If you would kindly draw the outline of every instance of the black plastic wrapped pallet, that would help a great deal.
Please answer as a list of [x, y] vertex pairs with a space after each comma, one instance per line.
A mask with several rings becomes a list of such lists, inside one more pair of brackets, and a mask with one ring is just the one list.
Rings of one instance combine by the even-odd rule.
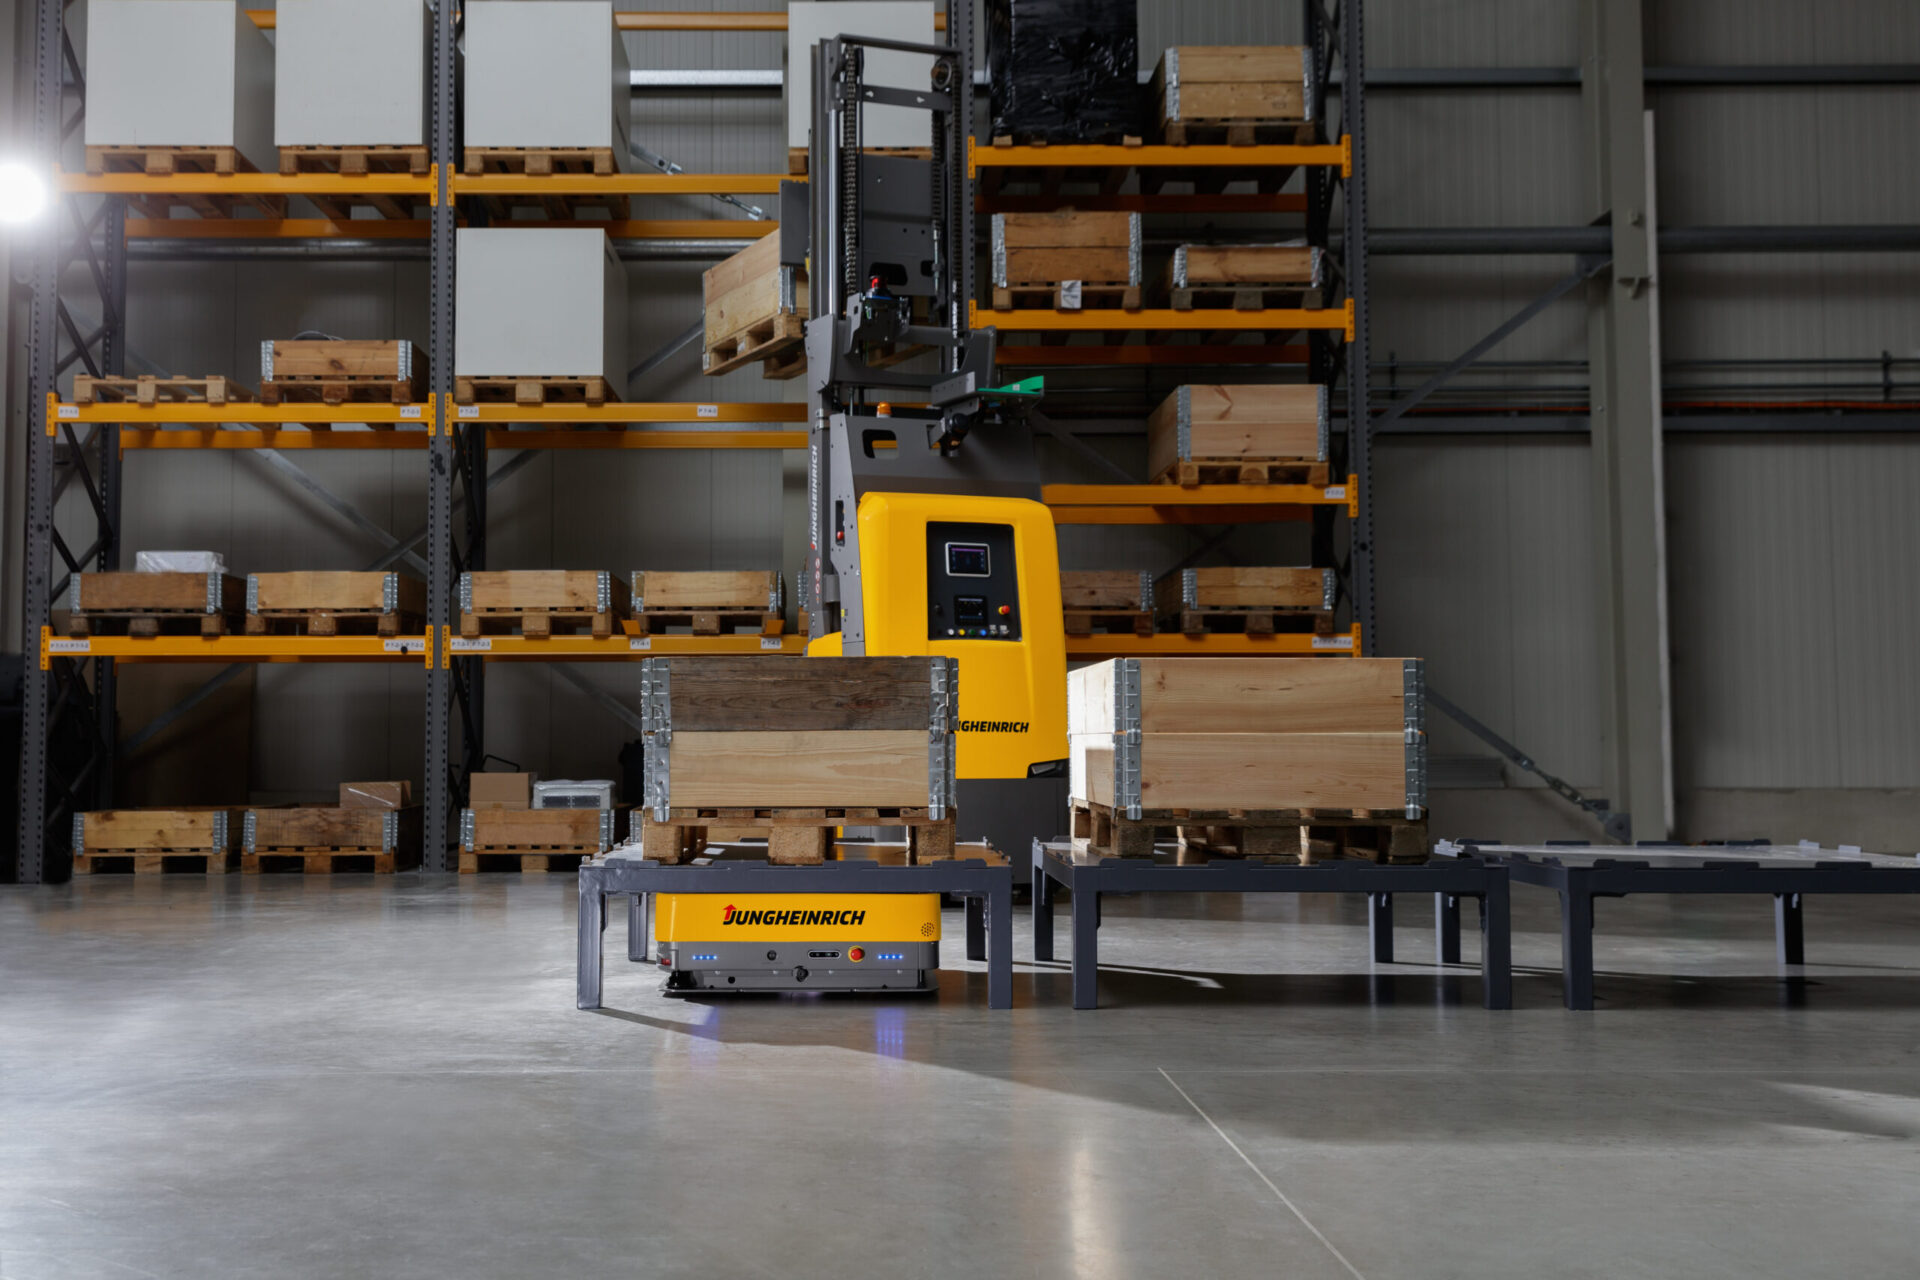
[[1012, 137], [1017, 143], [1114, 143], [1141, 134], [1142, 96], [1138, 81], [1138, 7], [1130, 0], [987, 0], [988, 54], [993, 137]]

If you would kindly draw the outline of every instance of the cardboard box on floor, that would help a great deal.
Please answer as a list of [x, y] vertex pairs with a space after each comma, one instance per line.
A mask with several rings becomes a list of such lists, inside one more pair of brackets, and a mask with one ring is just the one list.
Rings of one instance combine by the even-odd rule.
[[530, 809], [534, 775], [530, 773], [476, 772], [469, 776], [469, 807], [473, 809]]
[[406, 780], [386, 781], [342, 782], [339, 787], [339, 807], [345, 809], [402, 809], [412, 804], [411, 782]]

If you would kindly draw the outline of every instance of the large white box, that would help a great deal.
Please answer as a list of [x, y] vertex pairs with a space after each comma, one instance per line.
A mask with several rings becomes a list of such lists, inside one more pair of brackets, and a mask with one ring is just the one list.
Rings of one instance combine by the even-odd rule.
[[279, 146], [357, 147], [362, 146], [420, 146], [428, 144], [430, 16], [424, 0], [280, 0], [276, 10], [274, 142]]
[[611, 148], [617, 168], [630, 169], [631, 76], [624, 41], [616, 27], [611, 0], [470, 0], [465, 6], [464, 146], [473, 147], [526, 148]]
[[455, 374], [472, 377], [606, 377], [616, 395], [625, 394], [628, 297], [626, 273], [604, 231], [596, 228], [495, 228], [460, 228], [457, 233]]
[[[820, 40], [846, 34], [927, 44], [935, 44], [933, 0], [795, 0], [789, 5], [786, 87], [789, 148], [808, 148], [812, 106], [812, 49]], [[866, 147], [926, 147], [931, 145], [931, 113], [911, 108], [869, 106], [862, 109], [862, 141]], [[866, 50], [863, 79], [872, 84], [907, 89], [929, 88], [932, 58], [888, 50]]]
[[235, 0], [90, 0], [87, 13], [87, 93], [84, 142], [90, 146], [234, 147], [258, 168], [276, 169], [273, 147], [273, 49]]

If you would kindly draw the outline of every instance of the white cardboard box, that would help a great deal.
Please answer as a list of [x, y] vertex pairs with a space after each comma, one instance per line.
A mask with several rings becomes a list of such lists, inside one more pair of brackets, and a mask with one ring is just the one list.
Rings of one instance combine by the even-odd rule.
[[273, 49], [235, 0], [89, 0], [87, 16], [87, 101], [84, 142], [90, 146], [234, 147], [255, 166], [271, 172], [277, 168], [273, 145]]
[[[629, 139], [631, 106], [630, 67], [623, 40], [615, 24], [611, 0], [468, 0], [465, 6], [464, 146], [538, 148], [611, 148], [617, 168], [630, 169]], [[605, 80], [594, 73], [604, 68]]]
[[[933, 0], [793, 0], [788, 9], [788, 42], [786, 89], [789, 149], [810, 145], [812, 48], [819, 40], [844, 34], [935, 44]], [[931, 113], [911, 108], [869, 106], [862, 110], [862, 144], [869, 147], [925, 147], [931, 144]], [[928, 88], [933, 60], [929, 57], [886, 50], [867, 50], [864, 77], [868, 83], [906, 89]]]
[[474, 377], [606, 377], [617, 395], [624, 395], [627, 354], [628, 278], [604, 230], [593, 228], [494, 228], [459, 228], [457, 238], [455, 374]]
[[430, 16], [424, 0], [281, 0], [276, 9], [274, 139], [277, 146], [419, 146], [426, 145], [430, 51]]

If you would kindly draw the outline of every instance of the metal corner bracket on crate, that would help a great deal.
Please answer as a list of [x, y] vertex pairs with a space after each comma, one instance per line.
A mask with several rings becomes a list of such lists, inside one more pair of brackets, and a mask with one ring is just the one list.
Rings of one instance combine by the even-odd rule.
[[1136, 657], [1115, 660], [1113, 679], [1113, 802], [1116, 809], [1124, 809], [1128, 820], [1139, 820], [1142, 815], [1141, 790], [1141, 707], [1142, 699], [1140, 663]]
[[1411, 820], [1421, 818], [1427, 803], [1427, 746], [1424, 728], [1424, 683], [1423, 662], [1419, 659], [1405, 659], [1403, 667], [1403, 691], [1406, 791], [1406, 817]]
[[462, 810], [460, 821], [460, 843], [463, 850], [470, 853], [474, 851], [476, 833], [475, 814], [472, 808]]
[[959, 699], [957, 658], [935, 658], [932, 663], [930, 680], [928, 790], [928, 816], [936, 820], [946, 818], [957, 801], [956, 750], [953, 734], [957, 726]]
[[244, 853], [252, 854], [256, 851], [257, 833], [257, 816], [254, 810], [248, 808], [243, 817], [242, 844]]
[[670, 819], [670, 756], [671, 740], [670, 663], [649, 657], [641, 662], [641, 704], [643, 739], [644, 805], [651, 810], [656, 821], [665, 822]]

